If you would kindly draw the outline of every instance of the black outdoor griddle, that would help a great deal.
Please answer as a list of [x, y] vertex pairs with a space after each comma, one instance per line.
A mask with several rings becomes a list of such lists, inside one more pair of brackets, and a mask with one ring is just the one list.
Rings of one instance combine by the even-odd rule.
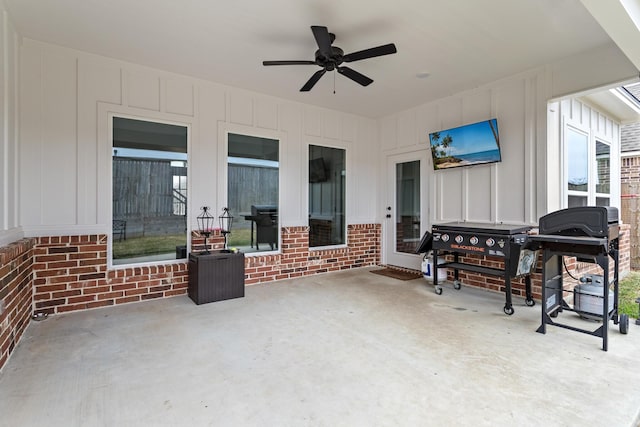
[[[531, 306], [536, 305], [532, 295], [530, 273], [535, 266], [535, 253], [531, 251], [523, 251], [523, 246], [527, 239], [527, 234], [533, 227], [525, 225], [503, 224], [492, 224], [468, 222], [451, 222], [432, 225], [432, 245], [434, 271], [433, 278], [436, 293], [441, 294], [443, 290], [438, 281], [438, 268], [449, 268], [453, 269], [455, 289], [460, 289], [459, 271], [464, 270], [503, 278], [505, 297], [504, 313], [510, 315], [514, 313], [512, 302], [511, 277], [525, 276], [526, 305]], [[465, 259], [466, 254], [472, 254], [490, 258], [497, 258], [503, 261], [504, 268], [490, 267], [474, 263], [470, 263], [471, 259]], [[438, 262], [439, 257], [446, 253], [453, 254], [453, 261]]]

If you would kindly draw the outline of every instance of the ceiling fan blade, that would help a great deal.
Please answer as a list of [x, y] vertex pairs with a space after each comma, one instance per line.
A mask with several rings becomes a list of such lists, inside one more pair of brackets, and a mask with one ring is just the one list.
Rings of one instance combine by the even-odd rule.
[[263, 65], [265, 66], [278, 65], [311, 65], [315, 64], [315, 61], [303, 60], [275, 60], [273, 61], [263, 61]]
[[350, 68], [345, 66], [337, 67], [337, 71], [347, 77], [363, 86], [367, 86], [373, 82], [373, 80], [366, 76]]
[[351, 62], [370, 58], [380, 56], [397, 53], [397, 50], [395, 44], [391, 43], [389, 44], [380, 46], [363, 50], [351, 53], [343, 56], [343, 62]]
[[302, 92], [310, 91], [313, 87], [318, 81], [326, 72], [326, 69], [321, 69], [312, 75], [312, 76], [305, 84], [300, 90]]
[[329, 33], [327, 27], [321, 26], [311, 26], [312, 31], [315, 39], [319, 48], [320, 53], [327, 58], [331, 56], [332, 52], [331, 45], [331, 38]]

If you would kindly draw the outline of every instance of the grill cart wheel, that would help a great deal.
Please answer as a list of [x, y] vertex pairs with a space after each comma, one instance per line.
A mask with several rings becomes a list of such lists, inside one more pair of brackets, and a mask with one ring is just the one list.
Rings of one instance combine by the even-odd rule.
[[514, 310], [513, 307], [504, 305], [506, 306], [504, 308], [504, 313], [508, 315], [512, 315], [514, 314]]
[[619, 319], [619, 325], [620, 333], [623, 334], [628, 334], [629, 318], [627, 314], [620, 314]]
[[438, 286], [436, 287], [435, 288], [435, 292], [437, 295], [441, 295], [443, 291], [442, 287]]
[[454, 280], [453, 284], [454, 288], [454, 289], [458, 290], [461, 289], [461, 284], [458, 280]]
[[531, 307], [535, 306], [535, 300], [531, 299], [526, 299], [525, 302], [527, 306]]

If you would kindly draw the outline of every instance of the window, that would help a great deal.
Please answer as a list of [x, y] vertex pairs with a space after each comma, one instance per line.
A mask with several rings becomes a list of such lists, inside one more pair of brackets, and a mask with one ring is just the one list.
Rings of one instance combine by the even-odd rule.
[[421, 236], [420, 232], [421, 214], [420, 216], [421, 203], [420, 196], [421, 192], [420, 185], [420, 160], [400, 163], [396, 163], [396, 251], [406, 253], [415, 254]]
[[592, 138], [590, 132], [568, 124], [565, 127], [565, 147], [567, 178], [567, 207], [586, 206], [606, 206], [610, 205], [611, 181], [611, 151], [610, 144], [597, 138]]
[[309, 247], [316, 247], [345, 244], [346, 240], [345, 199], [345, 177], [346, 173], [345, 150], [343, 149], [309, 145]]
[[228, 138], [228, 206], [231, 214], [234, 218], [231, 232], [228, 237], [228, 246], [237, 248], [245, 253], [272, 251], [277, 250], [279, 243], [279, 140], [229, 133]]
[[116, 265], [186, 258], [187, 238], [187, 128], [183, 126], [113, 117], [112, 164], [112, 263]]
[[567, 188], [568, 192], [568, 207], [581, 206], [586, 206], [588, 203], [588, 183], [589, 179], [588, 156], [588, 134], [571, 127], [567, 127], [566, 137], [568, 172]]

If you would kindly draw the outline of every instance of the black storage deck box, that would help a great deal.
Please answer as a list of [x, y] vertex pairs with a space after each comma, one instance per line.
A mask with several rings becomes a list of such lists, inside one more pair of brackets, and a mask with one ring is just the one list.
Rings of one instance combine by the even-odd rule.
[[189, 273], [188, 296], [197, 304], [201, 304], [235, 298], [244, 297], [244, 253], [213, 252], [209, 254], [189, 254]]

